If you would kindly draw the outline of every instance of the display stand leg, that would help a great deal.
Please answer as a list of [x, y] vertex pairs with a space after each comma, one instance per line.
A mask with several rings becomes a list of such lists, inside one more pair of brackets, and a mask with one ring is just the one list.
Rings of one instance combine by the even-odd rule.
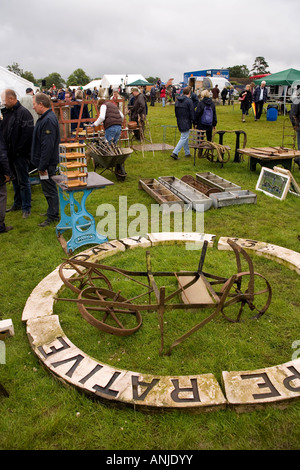
[[[67, 254], [71, 254], [78, 248], [86, 244], [100, 244], [108, 241], [107, 237], [104, 236], [97, 233], [95, 221], [92, 215], [87, 211], [85, 206], [87, 197], [89, 196], [93, 189], [85, 189], [70, 191], [64, 191], [59, 187], [59, 193], [61, 213], [61, 219], [56, 228], [56, 234], [64, 250]], [[66, 230], [72, 230], [72, 237], [66, 242], [65, 242], [63, 235]], [[76, 195], [82, 194], [81, 202], [77, 200], [76, 196]]]

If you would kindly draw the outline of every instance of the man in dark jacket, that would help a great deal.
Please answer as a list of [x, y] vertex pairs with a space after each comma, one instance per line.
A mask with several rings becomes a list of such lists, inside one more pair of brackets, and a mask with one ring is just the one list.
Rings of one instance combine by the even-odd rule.
[[31, 210], [31, 189], [29, 177], [30, 151], [31, 147], [34, 122], [31, 113], [24, 107], [20, 103], [14, 90], [6, 89], [2, 94], [1, 99], [5, 107], [2, 111], [3, 119], [0, 124], [7, 149], [7, 154], [11, 168], [15, 177], [13, 181], [14, 193], [14, 202], [12, 207], [6, 211], [22, 210], [23, 214], [23, 218], [27, 218], [30, 214]]
[[176, 160], [178, 159], [178, 154], [182, 147], [184, 148], [185, 156], [188, 157], [190, 156], [190, 152], [188, 143], [189, 137], [189, 133], [194, 121], [194, 106], [192, 100], [190, 99], [191, 87], [187, 87], [183, 89], [183, 94], [176, 99], [175, 106], [175, 114], [177, 121], [177, 125], [179, 130], [181, 134], [180, 139], [172, 153], [171, 157]]
[[7, 200], [7, 192], [6, 183], [10, 180], [11, 172], [7, 156], [7, 152], [5, 142], [3, 138], [1, 128], [0, 131], [0, 233], [5, 233], [13, 229], [13, 227], [5, 225], [6, 204]]
[[150, 106], [155, 106], [156, 92], [156, 87], [153, 85], [150, 91], [150, 104], [151, 102]]
[[221, 97], [223, 102], [223, 107], [225, 104], [225, 102], [227, 97], [228, 91], [226, 87], [224, 87], [221, 93]]
[[56, 167], [59, 162], [59, 155], [60, 133], [58, 120], [50, 108], [51, 104], [49, 97], [43, 93], [39, 93], [34, 96], [33, 101], [34, 109], [40, 117], [38, 120], [34, 129], [32, 145], [31, 158], [32, 163], [36, 166], [39, 172], [42, 190], [46, 199], [48, 204], [47, 214], [47, 219], [43, 222], [38, 225], [44, 227], [56, 221], [59, 221], [59, 199], [56, 184], [52, 179], [56, 172]]
[[256, 113], [255, 119], [256, 121], [260, 119], [262, 112], [264, 103], [266, 103], [268, 95], [267, 94], [267, 88], [265, 87], [266, 83], [265, 81], [262, 81], [260, 86], [256, 87], [253, 94], [253, 102], [255, 103]]
[[[138, 125], [140, 129], [141, 132], [142, 130], [142, 136], [144, 133], [145, 123], [147, 112], [147, 108], [146, 99], [143, 93], [141, 93], [139, 89], [136, 87], [131, 88], [131, 92], [134, 98], [133, 104], [131, 109], [130, 110], [130, 119], [133, 121], [137, 122]], [[140, 132], [138, 131], [134, 131], [134, 133], [137, 139], [140, 139]]]

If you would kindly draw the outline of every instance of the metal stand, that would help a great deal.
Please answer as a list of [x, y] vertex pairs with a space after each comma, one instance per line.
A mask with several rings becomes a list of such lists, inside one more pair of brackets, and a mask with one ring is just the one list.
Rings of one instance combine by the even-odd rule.
[[246, 147], [247, 140], [247, 136], [246, 132], [242, 130], [238, 130], [228, 131], [220, 130], [222, 131], [217, 131], [214, 135], [218, 134], [219, 136], [219, 144], [223, 145], [223, 140], [225, 132], [226, 133], [235, 133], [236, 135], [236, 140], [235, 153], [233, 162], [238, 163], [242, 162], [241, 161], [241, 156], [238, 150], [239, 150], [240, 146], [240, 138], [241, 134], [244, 135], [243, 149], [244, 148]]
[[[114, 183], [95, 173], [88, 173], [88, 183], [86, 187], [74, 188], [66, 188], [62, 182], [62, 177], [57, 176], [53, 178], [59, 186], [59, 194], [61, 219], [56, 228], [56, 234], [66, 254], [72, 254], [78, 248], [87, 244], [100, 244], [108, 241], [107, 237], [97, 233], [94, 217], [86, 210], [85, 204], [88, 197], [94, 189], [99, 189]], [[64, 232], [71, 229], [72, 234], [70, 240], [66, 241], [63, 236]], [[82, 196], [80, 201], [77, 196]]]

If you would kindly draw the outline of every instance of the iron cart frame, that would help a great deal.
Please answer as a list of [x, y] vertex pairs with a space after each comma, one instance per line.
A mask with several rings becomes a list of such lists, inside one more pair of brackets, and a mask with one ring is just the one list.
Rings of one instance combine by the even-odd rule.
[[[197, 271], [161, 272], [152, 272], [151, 266], [150, 253], [146, 251], [146, 271], [142, 272], [131, 271], [76, 259], [67, 260], [59, 267], [59, 274], [65, 285], [78, 295], [77, 299], [56, 299], [75, 302], [81, 314], [85, 320], [102, 331], [119, 336], [127, 336], [136, 332], [142, 325], [142, 312], [156, 311], [158, 316], [161, 340], [159, 354], [171, 355], [172, 349], [209, 322], [221, 313], [229, 322], [239, 322], [245, 305], [252, 311], [256, 310], [256, 314], [251, 318], [258, 319], [266, 312], [271, 302], [272, 292], [269, 282], [260, 274], [254, 271], [253, 263], [246, 251], [229, 238], [228, 243], [234, 251], [237, 265], [237, 273], [227, 278], [204, 272], [203, 268], [208, 242], [204, 242], [198, 266]], [[205, 309], [203, 308], [213, 309], [212, 313], [174, 341], [164, 353], [164, 316], [167, 311], [185, 309]], [[119, 291], [114, 291], [111, 282], [104, 273], [106, 271], [117, 273], [137, 283], [144, 288], [145, 292], [128, 299], [122, 296]], [[203, 282], [211, 298], [211, 302], [204, 302], [200, 299], [195, 302], [169, 302], [179, 295], [187, 297], [187, 289], [194, 285], [200, 278]], [[179, 287], [167, 295], [164, 287], [158, 287], [155, 278], [173, 276], [177, 279]], [[135, 326], [127, 329], [118, 316], [129, 314], [135, 316]], [[240, 302], [240, 307], [236, 318], [232, 318], [224, 311], [229, 307]], [[259, 310], [254, 303], [255, 297], [261, 294], [266, 294], [267, 298], [264, 306]], [[255, 290], [255, 277], [263, 278], [266, 287], [259, 291]], [[64, 269], [74, 269], [79, 274], [75, 277], [67, 278], [64, 273]], [[242, 271], [241, 262], [241, 255], [248, 264], [248, 271]], [[105, 314], [101, 321], [94, 317], [92, 311]], [[115, 326], [110, 326], [106, 321], [109, 317], [115, 322]], [[99, 281], [104, 282], [105, 287], [97, 287], [95, 283]], [[147, 278], [148, 285], [135, 278]], [[138, 302], [148, 296], [148, 304]], [[151, 294], [154, 294], [156, 301], [151, 304]], [[220, 286], [220, 290], [216, 291], [214, 286]], [[183, 281], [186, 276], [187, 277], [185, 286]], [[75, 285], [79, 282], [79, 287]]]

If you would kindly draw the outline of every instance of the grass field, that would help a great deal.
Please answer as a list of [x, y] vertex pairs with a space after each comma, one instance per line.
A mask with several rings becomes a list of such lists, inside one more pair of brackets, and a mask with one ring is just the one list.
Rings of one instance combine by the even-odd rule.
[[[24, 221], [19, 213], [8, 213], [6, 223], [13, 226], [14, 230], [0, 237], [0, 318], [12, 318], [16, 335], [6, 340], [6, 364], [0, 364], [0, 381], [10, 393], [10, 398], [0, 397], [0, 449], [5, 450], [175, 450], [299, 450], [300, 434], [300, 402], [296, 402], [283, 409], [268, 407], [262, 410], [239, 414], [230, 409], [195, 415], [179, 411], [149, 414], [128, 408], [118, 408], [106, 403], [95, 402], [73, 389], [65, 387], [42, 368], [31, 349], [21, 317], [25, 302], [36, 285], [60, 264], [66, 256], [56, 238], [54, 226], [43, 228], [37, 226], [43, 219], [39, 214], [45, 212], [46, 204], [40, 185], [32, 186], [32, 216]], [[219, 318], [209, 324], [167, 358], [160, 358], [157, 353], [158, 343], [157, 326], [152, 318], [144, 319], [147, 327], [125, 340], [103, 336], [75, 315], [71, 307], [58, 302], [55, 308], [61, 310], [61, 324], [68, 337], [88, 354], [122, 368], [163, 374], [214, 373], [218, 381], [223, 370], [251, 370], [290, 361], [293, 353], [292, 343], [299, 339], [300, 276], [281, 265], [255, 257], [256, 269], [270, 279], [274, 294], [272, 306], [259, 322], [232, 325]], [[98, 223], [102, 220], [96, 213], [98, 206], [105, 203], [114, 205], [119, 218], [119, 196], [126, 196], [128, 207], [136, 203], [142, 204], [150, 211], [153, 201], [147, 193], [137, 188], [139, 179], [173, 175], [180, 178], [184, 175], [210, 171], [254, 192], [260, 171], [250, 172], [247, 159], [234, 164], [235, 134], [225, 134], [224, 143], [231, 146], [231, 160], [221, 168], [220, 164], [198, 159], [194, 168], [192, 159], [180, 154], [180, 160], [174, 161], [168, 152], [134, 152], [126, 162], [127, 179], [118, 183], [114, 174], [107, 172], [103, 174], [115, 184], [92, 193], [86, 206]], [[289, 194], [283, 202], [257, 192], [257, 204], [225, 207], [206, 211], [204, 221], [204, 232], [220, 236], [242, 237], [273, 243], [299, 252], [300, 242], [297, 237], [300, 233], [299, 214], [300, 198]], [[257, 123], [251, 114], [243, 124], [239, 107], [235, 105], [234, 109], [230, 106], [217, 106], [218, 130], [244, 129], [247, 134], [247, 146], [275, 146], [282, 145], [283, 115], [274, 122], [266, 121], [266, 115]], [[192, 269], [198, 260], [199, 252], [185, 252], [181, 249], [160, 247], [153, 250], [152, 261], [165, 269]], [[153, 108], [149, 107], [149, 121], [153, 143], [163, 143], [163, 125], [176, 126], [173, 104], [162, 108], [159, 103]], [[228, 253], [219, 253], [215, 247], [208, 252], [206, 264], [210, 271], [231, 273], [235, 266]], [[139, 270], [144, 268], [144, 250], [135, 250], [109, 259], [107, 263]], [[167, 130], [167, 143], [174, 144], [174, 128]], [[11, 184], [8, 188], [8, 207], [13, 203], [13, 190]], [[170, 325], [169, 336], [176, 334], [176, 319]], [[300, 185], [300, 174], [296, 164], [292, 173]]]

